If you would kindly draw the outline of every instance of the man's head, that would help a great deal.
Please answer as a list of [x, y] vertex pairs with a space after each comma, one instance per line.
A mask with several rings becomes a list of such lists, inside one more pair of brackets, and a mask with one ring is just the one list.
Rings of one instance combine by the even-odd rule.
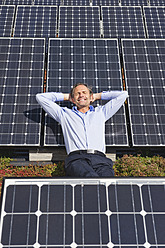
[[84, 107], [89, 107], [90, 104], [93, 100], [93, 92], [91, 88], [86, 84], [82, 83], [77, 83], [76, 86], [75, 84], [71, 90], [70, 95], [72, 101], [78, 108], [79, 109], [83, 108]]

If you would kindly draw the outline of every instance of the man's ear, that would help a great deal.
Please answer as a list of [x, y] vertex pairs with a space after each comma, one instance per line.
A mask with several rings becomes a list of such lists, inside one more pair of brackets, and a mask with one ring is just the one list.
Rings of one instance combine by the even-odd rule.
[[94, 101], [94, 97], [93, 92], [90, 96], [90, 102], [93, 102]]
[[73, 103], [74, 103], [74, 98], [71, 97], [71, 94], [69, 94], [69, 101]]
[[74, 98], [70, 98], [70, 101], [75, 104]]

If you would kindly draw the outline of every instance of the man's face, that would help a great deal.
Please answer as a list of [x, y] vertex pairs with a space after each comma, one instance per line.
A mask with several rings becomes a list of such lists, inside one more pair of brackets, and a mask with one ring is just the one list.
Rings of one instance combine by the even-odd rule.
[[78, 85], [74, 90], [74, 98], [72, 98], [73, 103], [78, 107], [78, 109], [85, 107], [89, 107], [90, 103], [93, 99], [93, 95], [90, 95], [89, 89], [86, 86], [82, 85]]

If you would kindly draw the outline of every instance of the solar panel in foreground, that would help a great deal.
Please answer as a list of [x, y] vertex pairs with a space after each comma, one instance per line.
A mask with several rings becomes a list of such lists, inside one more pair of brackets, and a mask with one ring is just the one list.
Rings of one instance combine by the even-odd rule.
[[131, 123], [131, 130], [133, 142], [133, 145], [138, 146], [165, 146], [165, 40], [163, 39], [158, 40], [154, 39], [144, 40], [122, 40], [125, 73], [127, 89], [129, 94], [129, 99], [128, 99]]
[[129, 179], [125, 178], [99, 179], [52, 179], [39, 178], [37, 179], [27, 179], [21, 178], [9, 179], [4, 180], [4, 185], [2, 201], [0, 231], [0, 245], [2, 248], [9, 247], [18, 247], [23, 248], [27, 247], [34, 248], [44, 247], [59, 248], [61, 247], [66, 248], [117, 248], [122, 247], [126, 248], [130, 247], [148, 248], [165, 247], [165, 191], [164, 178]]
[[[79, 82], [87, 83], [88, 85], [92, 86], [94, 92], [100, 92], [104, 90], [122, 90], [122, 82], [118, 44], [117, 40], [109, 39], [50, 39], [49, 45], [48, 60], [47, 87], [47, 91], [52, 92], [50, 91], [69, 93], [73, 85]], [[122, 107], [115, 116], [106, 122], [106, 145], [120, 145], [127, 146], [127, 134], [124, 108]], [[45, 141], [45, 145], [63, 145], [63, 137], [61, 131], [60, 125], [56, 123], [53, 119], [47, 116], [46, 120]], [[69, 106], [66, 102], [61, 104], [61, 106]]]
[[0, 38], [0, 69], [1, 73], [0, 80], [0, 145], [35, 145], [39, 145], [40, 141], [40, 123], [41, 111], [35, 99], [35, 95], [39, 92], [42, 92], [43, 87], [44, 67], [45, 39], [36, 39], [28, 38], [30, 39], [12, 38]]

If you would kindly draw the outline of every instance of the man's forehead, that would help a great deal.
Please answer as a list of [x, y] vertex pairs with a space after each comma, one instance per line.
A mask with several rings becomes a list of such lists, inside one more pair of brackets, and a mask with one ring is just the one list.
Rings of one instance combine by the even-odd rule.
[[89, 89], [84, 85], [77, 85], [79, 86], [75, 87], [75, 92], [82, 91], [89, 91]]

